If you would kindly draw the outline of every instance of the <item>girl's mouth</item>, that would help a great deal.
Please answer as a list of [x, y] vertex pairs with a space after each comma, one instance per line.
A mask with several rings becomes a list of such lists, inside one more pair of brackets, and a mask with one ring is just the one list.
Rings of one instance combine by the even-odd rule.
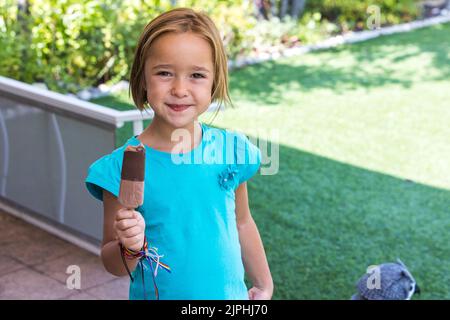
[[185, 110], [191, 106], [192, 105], [188, 105], [172, 104], [167, 104], [168, 107], [175, 111], [180, 112]]

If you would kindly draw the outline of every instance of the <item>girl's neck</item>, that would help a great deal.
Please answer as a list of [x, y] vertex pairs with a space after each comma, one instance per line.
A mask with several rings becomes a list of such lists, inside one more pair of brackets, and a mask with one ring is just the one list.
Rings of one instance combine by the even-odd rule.
[[[180, 128], [175, 128], [169, 125], [157, 117], [155, 117], [150, 124], [138, 137], [141, 142], [157, 150], [169, 152], [177, 145], [181, 144], [182, 142], [183, 150], [192, 150], [201, 142], [202, 136], [202, 131], [199, 122], [196, 120], [184, 127]], [[172, 134], [177, 129], [187, 130], [189, 139], [185, 139], [181, 141], [172, 141]]]

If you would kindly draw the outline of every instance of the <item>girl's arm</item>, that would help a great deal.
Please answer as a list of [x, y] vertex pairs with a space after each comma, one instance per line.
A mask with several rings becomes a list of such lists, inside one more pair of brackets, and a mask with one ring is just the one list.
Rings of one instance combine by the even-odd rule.
[[249, 298], [253, 300], [267, 299], [271, 299], [273, 292], [273, 282], [263, 246], [257, 227], [251, 215], [248, 203], [247, 185], [245, 181], [237, 188], [235, 193], [236, 211], [236, 219], [243, 261], [246, 272], [252, 282], [253, 286], [249, 291]]
[[[103, 189], [104, 222], [103, 233], [103, 238], [101, 254], [101, 259], [106, 270], [110, 273], [116, 276], [124, 276], [128, 275], [125, 267], [123, 263], [120, 251], [119, 244], [114, 228], [114, 224], [117, 212], [124, 207], [120, 203], [114, 195]], [[138, 262], [138, 259], [131, 260], [126, 258], [125, 260], [131, 273], [134, 270]]]

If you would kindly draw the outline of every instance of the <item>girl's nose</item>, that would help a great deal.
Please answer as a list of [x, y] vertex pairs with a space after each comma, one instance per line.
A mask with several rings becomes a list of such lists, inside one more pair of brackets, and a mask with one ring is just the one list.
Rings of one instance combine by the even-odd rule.
[[171, 94], [177, 97], [183, 97], [187, 95], [187, 89], [182, 79], [175, 79], [171, 90]]

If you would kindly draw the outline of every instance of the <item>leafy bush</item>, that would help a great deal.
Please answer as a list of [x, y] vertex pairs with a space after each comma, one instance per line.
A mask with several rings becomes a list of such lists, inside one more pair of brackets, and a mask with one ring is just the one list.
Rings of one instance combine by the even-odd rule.
[[165, 1], [140, 1], [126, 0], [122, 1], [110, 0], [29, 0], [29, 14], [17, 10], [17, 1], [7, 0], [0, 0], [0, 44], [3, 49], [0, 54], [0, 73], [26, 82], [43, 81], [53, 90], [65, 92], [69, 91], [73, 92], [88, 86], [111, 80], [116, 81], [127, 75], [138, 36], [147, 22], [161, 12], [170, 9], [170, 5], [164, 5]]
[[[128, 76], [137, 40], [144, 26], [157, 15], [172, 8], [171, 1], [116, 0], [29, 0], [29, 15], [17, 9], [17, 0], [0, 0], [0, 74], [27, 82], [43, 81], [52, 90], [64, 92], [75, 92], [85, 87], [105, 82], [116, 82]], [[206, 11], [221, 28], [225, 44], [229, 50], [229, 54], [233, 55], [242, 50], [244, 39], [241, 32], [254, 26], [256, 21], [248, 18], [252, 12], [251, 3], [245, 0], [223, 1], [216, 2], [204, 0], [196, 1], [178, 1], [178, 6], [187, 6]]]
[[207, 12], [218, 26], [230, 59], [266, 51], [272, 51], [278, 47], [292, 46], [300, 42], [307, 43], [315, 42], [341, 30], [352, 29], [367, 18], [366, 8], [370, 4], [380, 5], [383, 24], [409, 21], [417, 16], [416, 1], [372, 0], [357, 1], [341, 0], [309, 0], [303, 16], [297, 21], [286, 17], [282, 20], [275, 17], [268, 21], [258, 21], [254, 16], [253, 1], [243, 0], [181, 0], [177, 1], [159, 0], [28, 0], [28, 10], [18, 10], [18, 0], [0, 0], [0, 74], [26, 82], [44, 81], [50, 89], [62, 92], [76, 92], [83, 88], [106, 82], [114, 83], [128, 77], [138, 36], [149, 21], [161, 13], [172, 8], [172, 1], [178, 6], [195, 8]]
[[19, 23], [17, 19], [18, 14], [17, 6], [11, 4], [16, 4], [16, 1], [12, 0], [0, 0], [0, 73], [13, 78], [19, 79], [25, 70], [24, 63], [27, 61], [23, 61], [27, 53], [27, 40], [21, 32]]
[[380, 19], [381, 25], [386, 25], [397, 24], [403, 22], [407, 22], [417, 18], [419, 14], [420, 1], [416, 0], [364, 0], [360, 1], [346, 0], [308, 0], [305, 9], [306, 12], [320, 12], [323, 18], [329, 21], [337, 24], [341, 31], [367, 29], [366, 22], [369, 16], [367, 12], [367, 8], [374, 5], [380, 8]]

